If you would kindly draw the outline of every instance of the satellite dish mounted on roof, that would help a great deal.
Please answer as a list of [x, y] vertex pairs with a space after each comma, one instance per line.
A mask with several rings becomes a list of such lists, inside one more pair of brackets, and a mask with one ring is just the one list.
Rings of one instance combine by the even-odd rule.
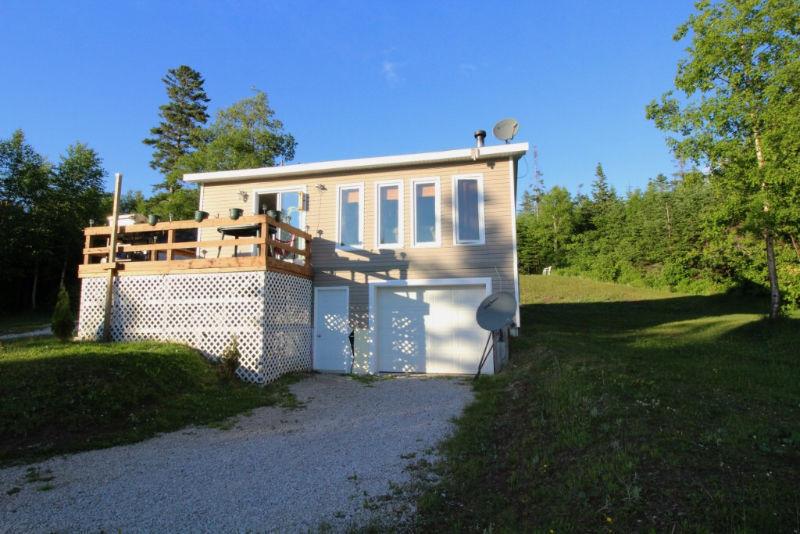
[[515, 137], [519, 128], [519, 124], [517, 120], [512, 118], [508, 118], [500, 121], [493, 127], [493, 133], [496, 138], [507, 143]]
[[476, 319], [480, 327], [489, 331], [489, 336], [483, 350], [475, 378], [479, 376], [489, 354], [493, 349], [495, 344], [487, 351], [490, 342], [494, 340], [495, 336], [494, 334], [498, 332], [498, 337], [502, 336], [502, 330], [507, 327], [513, 325], [517, 305], [515, 297], [511, 293], [505, 292], [498, 292], [490, 295], [485, 298], [478, 307], [476, 314]]

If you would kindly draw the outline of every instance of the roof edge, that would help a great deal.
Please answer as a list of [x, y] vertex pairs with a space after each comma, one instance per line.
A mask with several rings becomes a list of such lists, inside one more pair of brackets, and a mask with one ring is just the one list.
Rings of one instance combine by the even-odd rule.
[[461, 161], [477, 161], [491, 158], [516, 156], [521, 157], [529, 150], [528, 142], [451, 150], [390, 156], [385, 156], [295, 164], [282, 166], [185, 174], [183, 179], [188, 182], [201, 183], [232, 181], [248, 179], [285, 177], [317, 174], [329, 172], [341, 172], [351, 170], [360, 170]]

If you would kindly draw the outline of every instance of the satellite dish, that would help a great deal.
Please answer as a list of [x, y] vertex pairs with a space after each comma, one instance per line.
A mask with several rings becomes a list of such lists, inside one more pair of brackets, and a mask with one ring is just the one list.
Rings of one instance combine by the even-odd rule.
[[493, 133], [495, 137], [507, 143], [514, 138], [518, 131], [519, 127], [518, 121], [512, 118], [508, 118], [500, 121], [493, 127]]
[[494, 331], [500, 330], [509, 325], [513, 322], [516, 312], [516, 301], [513, 294], [506, 292], [497, 292], [485, 298], [478, 307], [476, 314], [476, 318], [479, 325], [485, 330]]

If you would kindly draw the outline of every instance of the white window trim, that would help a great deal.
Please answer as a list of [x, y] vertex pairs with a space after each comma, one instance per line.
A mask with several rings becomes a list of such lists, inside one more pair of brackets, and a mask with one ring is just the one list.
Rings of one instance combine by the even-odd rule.
[[[375, 202], [376, 206], [375, 229], [375, 248], [379, 250], [382, 249], [398, 249], [403, 248], [404, 242], [404, 185], [402, 180], [381, 181], [375, 184]], [[382, 187], [390, 187], [393, 186], [398, 186], [398, 242], [394, 243], [384, 244], [380, 243], [381, 215], [381, 201], [380, 191]]]
[[[453, 220], [453, 242], [454, 246], [477, 246], [485, 244], [484, 198], [483, 174], [467, 174], [465, 175], [454, 175], [452, 178], [452, 198]], [[478, 184], [478, 196], [479, 236], [478, 240], [461, 240], [458, 235], [459, 223], [458, 190], [457, 192], [458, 182], [462, 180], [476, 180]]]
[[[303, 185], [304, 186], [284, 187], [258, 188], [252, 189], [250, 195], [252, 199], [252, 214], [256, 215], [260, 214], [258, 203], [258, 195], [263, 194], [299, 192], [303, 195], [307, 195], [307, 186]], [[294, 226], [299, 229], [306, 230], [305, 225], [307, 217], [307, 211], [301, 211], [303, 220], [301, 222], [302, 226]], [[258, 245], [252, 245], [251, 252], [253, 255], [257, 254], [257, 249]]]
[[[411, 241], [414, 248], [433, 248], [441, 246], [441, 202], [440, 181], [440, 177], [427, 177], [412, 180], [411, 196], [412, 210], [412, 237]], [[427, 242], [417, 243], [417, 237], [416, 204], [416, 191], [417, 185], [424, 184], [431, 184], [435, 184], [435, 226], [436, 240], [432, 242]]]
[[[364, 191], [364, 182], [343, 184], [337, 185], [336, 194], [335, 229], [335, 234], [336, 240], [335, 249], [344, 251], [353, 250], [360, 250], [364, 249], [364, 216], [365, 212]], [[357, 189], [359, 192], [359, 209], [358, 214], [359, 218], [358, 225], [358, 235], [359, 245], [341, 245], [341, 238], [340, 233], [341, 219], [340, 215], [341, 191], [344, 189]]]

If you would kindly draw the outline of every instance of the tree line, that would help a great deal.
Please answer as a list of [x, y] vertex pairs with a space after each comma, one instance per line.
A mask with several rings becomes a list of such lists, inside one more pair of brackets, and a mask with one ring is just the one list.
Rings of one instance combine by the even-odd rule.
[[660, 176], [650, 181], [646, 189], [633, 191], [622, 199], [608, 186], [602, 167], [598, 165], [591, 197], [579, 194], [573, 199], [564, 188], [553, 188], [545, 194], [539, 180], [525, 199], [525, 209], [519, 220], [522, 266], [532, 272], [551, 262], [570, 271], [590, 274], [603, 279], [638, 282], [692, 290], [753, 287], [766, 289], [770, 296], [769, 317], [778, 319], [782, 306], [796, 307], [800, 298], [800, 144], [800, 8], [796, 0], [698, 0], [695, 13], [675, 31], [674, 41], [688, 40], [687, 56], [678, 63], [674, 89], [648, 104], [645, 115], [668, 134], [667, 142], [678, 160], [691, 166], [691, 172], [682, 173], [673, 181]]
[[0, 254], [0, 300], [3, 304], [3, 312], [12, 312], [23, 307], [35, 309], [42, 303], [49, 306], [52, 302], [58, 285], [74, 278], [74, 268], [80, 261], [83, 244], [83, 229], [90, 220], [100, 221], [104, 214], [104, 179], [106, 172], [96, 151], [85, 144], [78, 142], [67, 147], [56, 163], [48, 161], [28, 143], [22, 130], [17, 130], [7, 139], [0, 140], [0, 242], [3, 248]]
[[[672, 177], [660, 175], [648, 181], [647, 186], [620, 195], [610, 186], [602, 165], [598, 164], [590, 193], [572, 194], [563, 187], [555, 186], [545, 191], [540, 180], [532, 190], [524, 193], [517, 221], [520, 272], [539, 273], [550, 266], [565, 274], [585, 276], [600, 280], [671, 289], [691, 293], [712, 293], [730, 291], [747, 295], [767, 295], [769, 286], [767, 260], [762, 240], [725, 213], [723, 192], [715, 188], [708, 176], [696, 171], [680, 172]], [[796, 247], [796, 235], [780, 234], [776, 241], [776, 259], [785, 307], [797, 307], [800, 303], [800, 251]]]
[[[102, 225], [111, 210], [111, 192], [104, 191], [107, 172], [97, 151], [80, 141], [68, 146], [57, 162], [50, 162], [28, 142], [22, 130], [16, 130], [8, 139], [0, 139], [0, 242], [4, 243], [0, 261], [0, 301], [3, 305], [0, 314], [14, 313], [23, 309], [50, 308], [61, 284], [65, 284], [74, 296], [77, 292], [76, 271], [82, 260], [83, 228], [91, 224]], [[121, 211], [159, 215], [163, 220], [191, 218], [198, 205], [198, 189], [181, 180], [184, 173], [272, 166], [293, 159], [297, 142], [276, 117], [265, 92], [256, 90], [254, 94], [218, 111], [212, 121], [208, 111], [209, 98], [204, 89], [205, 80], [199, 72], [185, 65], [168, 70], [163, 80], [167, 102], [159, 107], [159, 123], [142, 142], [154, 148], [149, 166], [161, 176], [149, 196], [140, 191], [129, 191], [121, 198]]]

